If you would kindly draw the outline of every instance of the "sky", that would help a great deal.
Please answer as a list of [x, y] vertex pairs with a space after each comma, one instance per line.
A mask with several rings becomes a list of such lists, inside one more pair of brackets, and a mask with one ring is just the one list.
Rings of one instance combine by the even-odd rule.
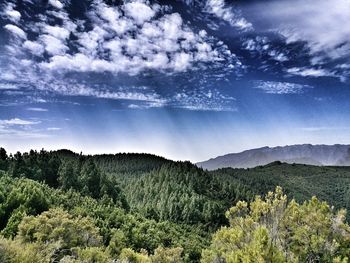
[[216, 156], [258, 147], [307, 143], [318, 144], [350, 144], [350, 26], [350, 0], [234, 0], [174, 0], [170, 1], [126, 0], [0, 0], [0, 145], [10, 152], [45, 149], [52, 150], [65, 148], [88, 154], [130, 152], [152, 153], [176, 160], [202, 161]]

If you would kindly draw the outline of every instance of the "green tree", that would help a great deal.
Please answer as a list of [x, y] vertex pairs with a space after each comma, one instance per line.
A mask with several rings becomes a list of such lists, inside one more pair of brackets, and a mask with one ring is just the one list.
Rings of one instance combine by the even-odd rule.
[[48, 257], [52, 251], [52, 248], [44, 248], [35, 243], [28, 244], [20, 242], [17, 240], [13, 240], [0, 238], [0, 262], [5, 263], [36, 263], [40, 262], [41, 263], [49, 262]]
[[25, 207], [21, 206], [20, 207], [13, 211], [10, 216], [5, 228], [1, 231], [1, 232], [4, 237], [11, 238], [15, 237], [18, 231], [18, 226], [24, 217], [26, 216]]
[[[41, 184], [27, 179], [18, 179], [14, 182], [9, 181], [8, 178], [0, 178], [0, 185], [5, 184], [12, 184], [8, 187], [6, 187], [7, 192], [3, 199], [3, 203], [1, 204], [0, 215], [0, 226], [1, 228], [5, 227], [11, 217], [14, 216], [13, 213], [24, 213], [31, 215], [36, 215], [48, 209], [50, 201], [43, 188]], [[11, 229], [15, 229], [13, 227], [15, 222], [19, 222], [15, 218], [19, 219], [18, 218], [19, 214], [11, 221], [12, 226]]]
[[111, 263], [116, 262], [111, 259], [111, 258], [108, 253], [105, 252], [103, 248], [97, 247], [86, 247], [88, 248], [78, 249], [76, 255], [77, 260], [73, 262], [80, 263]]
[[82, 185], [84, 194], [90, 195], [94, 198], [99, 198], [100, 196], [100, 188], [101, 176], [100, 172], [92, 159], [89, 159], [84, 162], [80, 174], [80, 184]]
[[72, 161], [67, 161], [63, 163], [60, 166], [58, 173], [58, 180], [60, 187], [64, 190], [68, 190], [71, 188], [76, 189], [78, 185], [77, 177], [74, 171], [74, 165]]
[[60, 242], [62, 248], [64, 249], [76, 247], [92, 247], [101, 245], [101, 238], [98, 230], [89, 218], [83, 217], [77, 217], [75, 218], [63, 210], [61, 209], [51, 209], [48, 211], [44, 212], [38, 216], [28, 216], [24, 218], [19, 226], [18, 238], [24, 242], [28, 242], [49, 243]]
[[319, 201], [315, 196], [301, 205], [293, 200], [289, 203], [286, 196], [282, 192], [281, 188], [277, 187], [275, 192], [269, 192], [264, 199], [258, 196], [252, 203], [239, 202], [226, 213], [231, 226], [221, 228], [214, 236], [211, 246], [202, 252], [202, 262], [270, 262], [326, 262], [347, 261], [350, 253], [350, 228], [345, 222], [345, 211], [342, 210], [335, 214], [332, 208], [327, 203]]
[[24, 177], [27, 173], [27, 168], [22, 155], [20, 152], [17, 152], [13, 157], [10, 164], [9, 171], [10, 175], [14, 177]]
[[52, 187], [58, 187], [58, 173], [60, 165], [60, 159], [55, 155], [53, 155], [49, 160], [48, 164], [46, 164], [47, 167], [45, 175], [43, 176], [46, 183], [47, 184]]
[[119, 258], [124, 262], [137, 263], [179, 263], [184, 262], [182, 257], [183, 249], [179, 247], [175, 248], [168, 248], [158, 247], [155, 251], [153, 255], [149, 255], [146, 250], [141, 250], [139, 253], [129, 248], [127, 248], [123, 249]]
[[4, 148], [0, 147], [0, 170], [7, 171], [8, 167], [8, 156], [6, 150]]
[[183, 262], [182, 254], [183, 252], [183, 248], [179, 247], [173, 248], [167, 248], [159, 247], [155, 250], [154, 255], [151, 256], [151, 259], [153, 263], [179, 263]]
[[122, 262], [135, 263], [153, 263], [148, 255], [147, 251], [143, 250], [139, 253], [135, 252], [134, 250], [129, 248], [124, 248], [126, 249], [123, 249], [119, 258]]
[[108, 249], [112, 255], [117, 256], [119, 256], [122, 250], [128, 246], [127, 242], [128, 242], [127, 238], [122, 230], [114, 230], [113, 233], [112, 237], [109, 243]]

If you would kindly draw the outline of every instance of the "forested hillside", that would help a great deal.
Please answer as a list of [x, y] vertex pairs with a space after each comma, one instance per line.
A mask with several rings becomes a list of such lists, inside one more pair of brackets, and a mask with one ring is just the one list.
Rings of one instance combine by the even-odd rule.
[[[210, 172], [197, 167], [189, 162], [174, 162], [157, 156], [144, 154], [125, 154], [86, 156], [65, 150], [51, 152], [43, 151], [9, 155], [1, 147], [0, 153], [0, 227], [2, 238], [0, 242], [0, 262], [109, 262], [117, 258], [132, 262], [199, 262], [201, 258], [203, 262], [227, 262], [218, 260], [222, 257], [219, 246], [220, 232], [214, 236], [214, 242], [210, 247], [211, 235], [222, 227], [236, 227], [231, 215], [225, 215], [225, 211], [240, 201], [252, 202], [257, 194], [263, 195], [281, 185], [289, 198], [295, 198], [299, 203], [308, 200], [314, 195], [339, 209], [350, 207], [350, 168], [342, 167], [323, 167], [285, 164], [278, 162], [250, 169], [222, 169]], [[341, 237], [339, 242], [349, 242], [349, 236]], [[333, 214], [333, 209], [328, 207], [327, 213]], [[275, 244], [277, 251], [285, 251]], [[337, 254], [342, 259], [343, 252]], [[297, 250], [288, 251], [295, 254]], [[315, 206], [322, 206], [321, 202]], [[259, 223], [263, 222], [255, 218]]]
[[312, 166], [300, 164], [288, 164], [279, 162], [275, 162], [268, 165], [249, 169], [237, 169], [227, 168], [209, 172], [215, 177], [220, 176], [223, 180], [227, 180], [241, 184], [251, 190], [254, 195], [259, 194], [264, 194], [269, 191], [271, 191], [277, 186], [282, 186], [288, 196], [295, 199], [300, 202], [309, 199], [313, 196], [316, 196], [322, 200], [326, 201], [337, 208], [345, 208], [350, 211], [350, 167], [338, 167]]

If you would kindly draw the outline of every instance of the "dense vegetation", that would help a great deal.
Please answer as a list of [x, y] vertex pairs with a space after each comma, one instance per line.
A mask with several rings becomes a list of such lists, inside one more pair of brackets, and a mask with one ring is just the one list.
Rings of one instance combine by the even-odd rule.
[[275, 189], [276, 186], [282, 186], [288, 196], [295, 199], [299, 202], [310, 199], [312, 196], [316, 196], [321, 200], [325, 201], [339, 209], [344, 208], [350, 211], [350, 167], [332, 167], [312, 166], [300, 164], [288, 164], [279, 162], [275, 162], [268, 165], [249, 169], [233, 169], [231, 168], [221, 169], [211, 172], [211, 174], [219, 176], [224, 180], [234, 181], [245, 186], [252, 191], [253, 195], [259, 194], [259, 196]]
[[345, 222], [345, 212], [341, 209], [336, 215], [328, 204], [320, 201], [315, 197], [301, 205], [293, 200], [288, 203], [287, 196], [283, 194], [281, 188], [277, 187], [275, 193], [269, 192], [264, 200], [259, 196], [249, 204], [241, 201], [227, 211], [226, 215], [230, 222], [230, 226], [221, 228], [214, 236], [211, 246], [203, 252], [202, 262], [269, 262], [279, 263], [300, 262], [348, 262], [350, 253], [350, 227]]
[[[24, 153], [18, 153], [8, 156], [5, 150], [0, 147], [0, 262], [111, 262], [114, 258], [127, 262], [199, 262], [203, 251], [202, 262], [242, 262], [244, 257], [254, 257], [250, 254], [250, 245], [266, 249], [259, 243], [250, 244], [252, 240], [229, 236], [231, 232], [236, 232], [238, 221], [245, 224], [255, 219], [254, 228], [246, 228], [245, 236], [254, 236], [258, 233], [266, 233], [261, 238], [270, 244], [269, 247], [279, 255], [290, 255], [283, 262], [304, 262], [305, 257], [293, 248], [282, 248], [275, 241], [263, 215], [250, 219], [256, 209], [260, 211], [262, 206], [267, 212], [269, 220], [276, 219], [268, 206], [272, 201], [259, 202], [255, 200], [250, 207], [237, 201], [249, 202], [254, 200], [256, 194], [263, 195], [280, 184], [289, 196], [300, 202], [308, 200], [314, 195], [339, 209], [350, 207], [350, 169], [343, 167], [322, 167], [284, 164], [277, 162], [266, 166], [249, 169], [223, 169], [211, 172], [205, 171], [188, 162], [173, 162], [157, 156], [142, 154], [128, 154], [85, 156], [65, 150], [50, 152], [45, 151]], [[288, 206], [285, 200], [284, 207], [289, 212], [291, 203], [301, 217], [305, 218], [308, 205], [315, 204], [315, 220], [321, 220], [325, 217], [342, 222], [343, 231], [347, 231], [347, 225], [343, 221], [343, 212], [335, 216], [333, 210], [323, 202], [313, 200], [298, 207], [293, 200]], [[336, 258], [344, 262], [346, 249], [349, 245], [348, 234], [337, 242], [345, 245], [337, 255], [324, 252], [317, 252], [323, 255], [322, 262], [331, 262]], [[227, 252], [226, 241], [229, 248], [243, 246], [234, 242], [247, 242], [247, 250]], [[287, 238], [284, 226], [278, 239]], [[281, 216], [280, 221], [289, 223], [290, 216], [286, 218]], [[330, 225], [320, 221], [325, 227], [325, 231], [329, 231]], [[298, 219], [305, 228], [313, 227]], [[221, 228], [215, 235], [211, 246], [211, 235]], [[232, 258], [225, 252], [241, 256]], [[236, 204], [225, 216], [225, 211]], [[262, 224], [261, 228], [256, 228], [258, 224]], [[292, 229], [292, 225], [288, 225], [288, 229]], [[225, 242], [219, 239], [225, 237]], [[318, 214], [322, 210], [325, 214]], [[333, 234], [327, 232], [332, 238]]]

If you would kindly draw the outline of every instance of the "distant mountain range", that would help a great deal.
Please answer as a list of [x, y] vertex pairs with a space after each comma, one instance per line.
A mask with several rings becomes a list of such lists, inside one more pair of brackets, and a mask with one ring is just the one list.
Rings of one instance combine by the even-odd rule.
[[198, 162], [197, 165], [205, 169], [212, 170], [226, 167], [239, 168], [250, 168], [270, 163], [275, 161], [279, 161], [289, 163], [293, 163], [313, 165], [336, 166], [350, 166], [350, 145], [342, 145], [338, 144], [334, 145], [319, 145], [303, 144], [301, 145], [296, 145], [273, 147], [265, 147], [243, 151], [238, 153], [232, 153], [207, 160], [208, 161]]

